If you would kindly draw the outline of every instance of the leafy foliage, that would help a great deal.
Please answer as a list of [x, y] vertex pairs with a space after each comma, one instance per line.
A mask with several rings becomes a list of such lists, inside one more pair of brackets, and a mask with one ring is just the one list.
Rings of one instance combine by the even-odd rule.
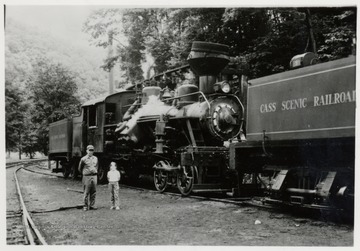
[[318, 51], [320, 59], [324, 61], [332, 60], [344, 57], [352, 53], [353, 48], [352, 45], [352, 40], [355, 39], [356, 33], [356, 10], [350, 8], [348, 9], [326, 8], [328, 9], [315, 9], [313, 14], [316, 24], [317, 30], [316, 35], [320, 45]]
[[[315, 52], [322, 61], [331, 60], [349, 55], [352, 49], [351, 45], [352, 39], [355, 35], [356, 10], [352, 8], [277, 8], [270, 9], [260, 8], [191, 8], [182, 8], [178, 9], [132, 9], [124, 11], [123, 15], [133, 17], [123, 19], [124, 27], [131, 27], [132, 33], [123, 32], [128, 37], [137, 37], [146, 49], [138, 49], [130, 43], [126, 50], [118, 51], [121, 55], [133, 49], [151, 54], [155, 62], [153, 67], [156, 73], [185, 64], [193, 40], [221, 43], [229, 45], [231, 55], [244, 57], [248, 65], [243, 73], [252, 78], [258, 77], [283, 71], [289, 69], [289, 62], [293, 56], [318, 48]], [[315, 43], [309, 39], [312, 31], [315, 38]], [[137, 64], [134, 60], [131, 64]]]
[[24, 129], [24, 125], [25, 117], [26, 107], [23, 101], [23, 94], [20, 89], [15, 86], [10, 82], [6, 80], [5, 87], [5, 108], [6, 130], [6, 150], [10, 151], [14, 150], [18, 147], [21, 135], [21, 133]]
[[[140, 52], [146, 48], [143, 45], [143, 37], [134, 32], [132, 25], [125, 26], [126, 24], [143, 21], [135, 15], [122, 14], [122, 11], [118, 9], [110, 9], [106, 8], [97, 10], [92, 13], [85, 22], [83, 26], [83, 31], [89, 34], [91, 44], [99, 47], [108, 48], [112, 50], [113, 44], [117, 44], [115, 55], [109, 55], [102, 67], [104, 70], [109, 71], [114, 67], [116, 63], [120, 61], [120, 69], [123, 74], [121, 79], [120, 88], [130, 82], [134, 82], [143, 80], [143, 73], [141, 67], [141, 62], [143, 59], [143, 54]], [[128, 37], [128, 43], [129, 45], [123, 44], [121, 32], [126, 34]], [[123, 28], [122, 24], [124, 19], [128, 20]]]
[[109, 41], [108, 37], [110, 33], [113, 37], [119, 35], [121, 28], [121, 9], [111, 9], [105, 8], [107, 9], [101, 9], [93, 11], [91, 15], [88, 17], [83, 26], [83, 32], [90, 34], [90, 41], [93, 45], [102, 47], [107, 48], [109, 45]]
[[36, 139], [34, 136], [34, 134], [29, 114], [29, 105], [28, 101], [26, 101], [24, 93], [17, 87], [10, 82], [6, 80], [5, 87], [5, 96], [6, 128], [6, 150], [10, 152], [16, 150], [24, 153], [31, 158], [34, 154], [36, 150]]
[[30, 91], [30, 98], [32, 102], [31, 111], [31, 121], [34, 126], [37, 138], [36, 141], [41, 152], [47, 154], [48, 144], [48, 127], [50, 123], [66, 118], [68, 118], [75, 114], [79, 111], [80, 105], [79, 99], [74, 95], [77, 90], [76, 78], [75, 74], [60, 64], [50, 63], [44, 60], [45, 61], [39, 61], [34, 70], [34, 75], [28, 79], [28, 87]]
[[47, 33], [38, 31], [37, 29], [20, 24], [9, 18], [6, 23], [6, 27], [5, 36], [6, 40], [5, 47], [5, 58], [6, 62], [5, 69], [5, 79], [21, 89], [19, 90], [26, 90], [26, 85], [27, 79], [33, 72], [38, 63], [38, 61], [45, 58], [54, 62], [58, 62], [67, 67], [72, 69], [72, 71], [77, 73], [78, 96], [82, 102], [84, 102], [104, 94], [108, 91], [107, 78], [106, 72], [101, 69], [102, 59], [98, 54], [76, 45], [68, 41], [63, 41], [58, 39]]

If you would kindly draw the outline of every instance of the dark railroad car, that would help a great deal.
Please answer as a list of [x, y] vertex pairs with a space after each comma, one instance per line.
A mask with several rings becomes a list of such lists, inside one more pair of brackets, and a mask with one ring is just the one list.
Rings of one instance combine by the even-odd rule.
[[[310, 66], [249, 81], [248, 92], [246, 136], [247, 141], [231, 144], [230, 149], [230, 166], [238, 170], [239, 174], [239, 184], [240, 194], [247, 186], [245, 178], [250, 174], [257, 176], [258, 172], [263, 174], [249, 182], [255, 188], [260, 186], [259, 179], [269, 195], [268, 202], [282, 202], [316, 208], [327, 208], [332, 207], [353, 208], [354, 184], [355, 140], [355, 112], [356, 104], [355, 75], [356, 64], [354, 56], [343, 59]], [[266, 172], [273, 174], [266, 182], [265, 176]]]
[[71, 152], [72, 148], [72, 120], [70, 119], [64, 119], [51, 124], [49, 127], [50, 140], [49, 141], [49, 152], [50, 154], [54, 154], [62, 152]]
[[[49, 129], [49, 157], [48, 155], [49, 160], [57, 160], [57, 164], [56, 169], [58, 169], [59, 160], [62, 164], [66, 163], [67, 159], [71, 158], [72, 150], [72, 146], [73, 126], [72, 119], [64, 119], [50, 124]], [[68, 173], [65, 174], [65, 169], [64, 171], [64, 175], [68, 175]]]

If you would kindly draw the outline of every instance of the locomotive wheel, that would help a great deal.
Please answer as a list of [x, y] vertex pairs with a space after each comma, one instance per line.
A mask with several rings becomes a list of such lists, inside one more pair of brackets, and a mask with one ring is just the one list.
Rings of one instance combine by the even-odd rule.
[[62, 170], [63, 176], [64, 178], [68, 178], [71, 172], [71, 165], [70, 167], [69, 163], [65, 164], [62, 165]]
[[160, 192], [164, 192], [168, 186], [168, 175], [165, 171], [159, 170], [155, 170], [154, 173], [154, 180], [155, 188]]
[[78, 170], [78, 163], [76, 162], [72, 164], [70, 170], [70, 175], [73, 180], [75, 180], [77, 177], [79, 173]]
[[182, 173], [179, 174], [177, 178], [177, 186], [179, 190], [182, 195], [186, 196], [190, 194], [192, 190], [194, 185], [195, 175], [194, 166], [183, 166], [182, 169]]

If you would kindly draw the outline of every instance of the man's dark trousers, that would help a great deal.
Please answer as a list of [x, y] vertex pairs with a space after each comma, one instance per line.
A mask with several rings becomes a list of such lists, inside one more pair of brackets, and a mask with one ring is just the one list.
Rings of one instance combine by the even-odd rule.
[[[97, 175], [90, 175], [86, 176], [84, 175], [82, 179], [82, 180], [84, 187], [84, 207], [89, 209], [89, 208], [93, 207], [95, 203], [96, 191], [97, 179]], [[87, 201], [90, 199], [90, 202]]]

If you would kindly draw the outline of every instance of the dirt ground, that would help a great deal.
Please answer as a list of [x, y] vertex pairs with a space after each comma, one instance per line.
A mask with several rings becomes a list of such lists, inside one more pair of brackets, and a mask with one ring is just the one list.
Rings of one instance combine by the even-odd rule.
[[[60, 211], [32, 214], [35, 222], [49, 244], [56, 245], [172, 245], [251, 246], [353, 246], [353, 226], [343, 225], [304, 218], [295, 217], [286, 213], [281, 213], [258, 208], [241, 206], [219, 202], [201, 200], [172, 195], [162, 194], [151, 191], [120, 188], [120, 211], [109, 210], [110, 204], [110, 194], [106, 185], [98, 185], [97, 189], [96, 204], [98, 210], [84, 212], [80, 209], [71, 209]], [[71, 190], [82, 190], [81, 181], [66, 180], [55, 177], [41, 175], [22, 170], [18, 172], [20, 181], [23, 185], [24, 198], [29, 211], [42, 211], [78, 205], [82, 205], [82, 194]], [[10, 196], [13, 186], [7, 185], [7, 205], [11, 204]], [[6, 182], [12, 182], [9, 175]]]

